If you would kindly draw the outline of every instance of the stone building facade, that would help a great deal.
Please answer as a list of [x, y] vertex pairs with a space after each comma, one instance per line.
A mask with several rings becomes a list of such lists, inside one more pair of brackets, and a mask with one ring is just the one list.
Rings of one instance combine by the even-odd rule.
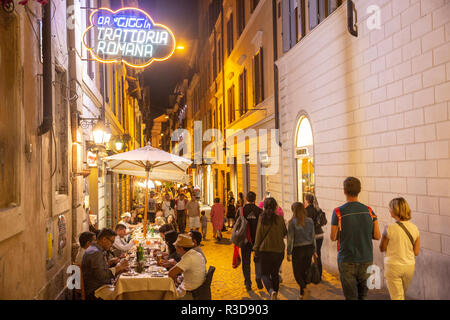
[[[25, 7], [16, 3], [16, 9], [10, 13], [0, 10], [0, 63], [1, 67], [0, 82], [0, 121], [1, 125], [0, 152], [1, 171], [0, 232], [0, 299], [53, 299], [64, 298], [65, 290], [66, 269], [71, 263], [72, 207], [71, 158], [72, 138], [70, 112], [69, 106], [70, 92], [68, 88], [69, 78], [69, 71], [66, 29], [66, 6], [64, 2], [55, 2], [52, 10], [50, 39], [52, 43], [51, 71], [46, 79], [51, 85], [51, 96], [46, 97], [52, 102], [53, 117], [47, 132], [38, 133], [44, 118], [43, 91], [44, 81], [41, 49], [43, 44], [39, 37], [39, 22], [42, 18], [43, 7], [33, 0]], [[44, 50], [43, 56], [49, 52]]]
[[[346, 1], [329, 14], [317, 7], [318, 20], [300, 19], [312, 14], [304, 9], [305, 1], [294, 1], [284, 3], [284, 54], [277, 62], [279, 69], [280, 111], [282, 152], [281, 199], [286, 213], [294, 201], [301, 201], [303, 190], [313, 188], [321, 206], [327, 213], [330, 222], [333, 209], [345, 201], [342, 183], [347, 176], [355, 176], [361, 179], [363, 187], [360, 200], [372, 207], [379, 217], [381, 232], [387, 223], [392, 223], [388, 208], [389, 201], [398, 196], [404, 196], [412, 208], [412, 220], [420, 229], [422, 250], [417, 260], [416, 273], [408, 294], [417, 299], [450, 299], [450, 289], [446, 281], [450, 276], [450, 146], [450, 2], [442, 0], [370, 0], [354, 0], [357, 15], [358, 37], [353, 37], [348, 31]], [[329, 270], [337, 270], [336, 244], [329, 241], [330, 224], [328, 224], [322, 252], [324, 263]], [[378, 242], [374, 240], [374, 263], [383, 269], [383, 257], [378, 248]], [[378, 12], [381, 22], [378, 29], [373, 27]], [[376, 5], [381, 11], [368, 12], [369, 5]], [[305, 160], [313, 163], [311, 172], [303, 165]]]
[[[140, 93], [139, 74], [120, 65], [104, 67], [89, 57], [81, 42], [88, 15], [87, 11], [103, 6], [119, 8], [123, 6], [138, 6], [138, 1], [126, 1], [68, 0], [64, 1], [52, 1], [44, 7], [36, 1], [30, 1], [24, 6], [15, 1], [15, 9], [8, 13], [0, 7], [0, 246], [0, 299], [63, 299], [68, 296], [67, 283], [67, 267], [72, 264], [80, 233], [88, 230], [88, 220], [87, 207], [95, 210], [99, 227], [111, 227], [118, 219], [120, 214], [131, 209], [133, 178], [109, 174], [101, 157], [124, 150], [115, 148], [116, 139], [121, 139], [129, 151], [144, 145], [142, 113], [145, 107]], [[87, 153], [90, 149], [92, 128], [82, 128], [81, 123], [82, 118], [100, 118], [110, 126], [113, 137], [110, 144], [94, 147], [100, 154], [98, 166], [92, 169], [87, 168]], [[46, 65], [45, 34], [40, 38], [40, 24], [43, 19], [43, 8], [50, 8], [51, 24], [48, 35], [51, 43], [51, 71], [47, 79], [44, 70]], [[48, 130], [40, 133], [46, 114], [45, 98], [52, 102], [52, 117]], [[52, 85], [47, 96], [45, 89], [48, 84]]]

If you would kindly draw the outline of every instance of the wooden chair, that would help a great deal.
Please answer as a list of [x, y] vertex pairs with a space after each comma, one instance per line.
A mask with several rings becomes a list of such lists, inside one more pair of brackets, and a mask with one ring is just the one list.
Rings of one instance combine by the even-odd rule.
[[211, 285], [214, 273], [216, 268], [214, 266], [210, 266], [210, 267], [206, 275], [206, 277], [204, 283], [198, 288], [192, 292], [194, 300], [212, 300], [211, 295]]

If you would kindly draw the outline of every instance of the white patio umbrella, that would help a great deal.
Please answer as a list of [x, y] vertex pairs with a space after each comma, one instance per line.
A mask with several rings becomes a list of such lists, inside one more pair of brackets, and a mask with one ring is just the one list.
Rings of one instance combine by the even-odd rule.
[[188, 159], [171, 154], [159, 149], [154, 148], [149, 144], [148, 146], [132, 151], [105, 158], [109, 166], [113, 172], [129, 175], [142, 177], [146, 177], [145, 207], [144, 222], [144, 236], [147, 232], [148, 191], [148, 182], [150, 178], [157, 180], [180, 182], [186, 181], [186, 171], [192, 162]]

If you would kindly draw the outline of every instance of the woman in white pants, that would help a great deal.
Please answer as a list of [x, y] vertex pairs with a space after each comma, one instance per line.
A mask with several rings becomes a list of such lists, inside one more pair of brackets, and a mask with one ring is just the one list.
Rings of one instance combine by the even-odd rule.
[[385, 266], [385, 277], [390, 296], [392, 300], [404, 300], [406, 292], [412, 280], [415, 270], [415, 256], [418, 256], [420, 251], [420, 239], [418, 227], [410, 222], [411, 216], [411, 211], [407, 201], [403, 198], [395, 198], [389, 204], [390, 213], [395, 222], [386, 226], [384, 230], [380, 245], [381, 252], [385, 252], [384, 264]]

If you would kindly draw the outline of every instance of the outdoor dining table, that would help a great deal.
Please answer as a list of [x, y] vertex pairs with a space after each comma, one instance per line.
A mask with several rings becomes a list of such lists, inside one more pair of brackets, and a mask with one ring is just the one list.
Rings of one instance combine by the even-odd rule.
[[95, 293], [96, 297], [105, 300], [175, 300], [177, 296], [176, 287], [172, 279], [165, 275], [161, 277], [156, 277], [150, 273], [141, 273], [143, 274], [129, 275], [123, 274], [119, 276], [115, 286], [109, 285], [99, 288]]
[[142, 273], [136, 273], [133, 269], [136, 265], [132, 263], [132, 269], [128, 272], [121, 274], [114, 285], [106, 285], [99, 288], [95, 293], [96, 297], [105, 300], [174, 300], [177, 296], [177, 291], [173, 280], [168, 275], [168, 271], [163, 267], [158, 266], [154, 258], [152, 257], [147, 257], [145, 269]]
[[[136, 273], [133, 269], [136, 265], [134, 252], [128, 258], [134, 262], [130, 262], [132, 270], [128, 272], [121, 274], [114, 285], [105, 285], [96, 290], [95, 296], [104, 300], [174, 300], [177, 296], [177, 291], [173, 280], [168, 277], [168, 271], [163, 267], [159, 267], [152, 254], [146, 257], [146, 269], [141, 273]], [[136, 244], [140, 243], [149, 254], [154, 250], [160, 250], [164, 245], [161, 236], [157, 233], [151, 234], [149, 232], [145, 238], [141, 230], [136, 230], [133, 235], [133, 240]]]

